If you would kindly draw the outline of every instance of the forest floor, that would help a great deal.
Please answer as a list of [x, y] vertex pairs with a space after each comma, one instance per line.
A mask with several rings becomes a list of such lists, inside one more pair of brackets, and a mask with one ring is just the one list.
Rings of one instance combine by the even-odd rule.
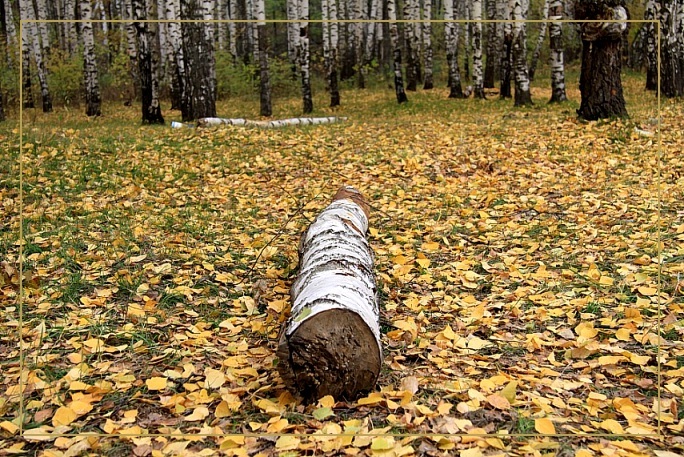
[[[672, 456], [684, 454], [684, 277], [684, 158], [684, 105], [663, 101], [661, 151], [652, 121], [658, 114], [655, 96], [644, 91], [642, 79], [626, 78], [629, 119], [582, 123], [575, 116], [579, 92], [569, 89], [570, 103], [548, 106], [549, 90], [534, 89], [534, 107], [514, 109], [511, 101], [448, 100], [445, 88], [409, 94], [410, 104], [397, 107], [391, 90], [344, 91], [339, 110], [319, 109], [315, 114], [348, 116], [347, 122], [313, 127], [266, 130], [232, 127], [201, 130], [139, 125], [139, 108], [106, 104], [103, 118], [89, 120], [73, 110], [58, 109], [50, 115], [26, 112], [23, 170], [24, 298], [18, 305], [18, 262], [19, 198], [16, 124], [1, 125], [0, 236], [0, 455], [178, 455], [295, 456], [299, 455], [446, 456], [543, 455]], [[372, 206], [369, 238], [376, 255], [385, 363], [375, 391], [355, 401], [327, 397], [305, 407], [283, 388], [274, 353], [278, 331], [289, 309], [289, 288], [296, 272], [299, 235], [342, 184], [354, 185], [366, 194]], [[220, 116], [255, 117], [259, 102], [239, 99], [219, 103]], [[291, 117], [301, 109], [296, 98], [275, 101], [276, 118]], [[179, 113], [166, 112], [169, 122]]]

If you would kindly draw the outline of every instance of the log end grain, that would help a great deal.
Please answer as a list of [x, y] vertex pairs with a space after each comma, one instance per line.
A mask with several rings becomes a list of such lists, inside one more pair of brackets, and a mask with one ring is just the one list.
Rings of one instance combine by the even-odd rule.
[[363, 392], [373, 389], [377, 380], [382, 362], [382, 355], [376, 339], [369, 327], [357, 313], [343, 309], [332, 309], [320, 313], [303, 322], [288, 339], [283, 331], [280, 337], [277, 353], [279, 359], [278, 368], [281, 376], [291, 391], [302, 396], [305, 401], [314, 401], [325, 395], [331, 395], [336, 399], [354, 400]]

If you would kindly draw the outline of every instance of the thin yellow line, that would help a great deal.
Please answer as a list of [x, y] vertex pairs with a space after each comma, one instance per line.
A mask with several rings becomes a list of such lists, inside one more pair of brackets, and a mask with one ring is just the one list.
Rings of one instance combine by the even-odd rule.
[[19, 88], [19, 188], [19, 248], [18, 252], [19, 260], [19, 299], [18, 303], [19, 311], [18, 327], [19, 361], [19, 422], [19, 432], [23, 434], [24, 414], [24, 385], [22, 380], [24, 368], [23, 329], [23, 241], [24, 237], [23, 230], [23, 45], [23, 21], [19, 21], [19, 76], [18, 80]]
[[657, 165], [656, 169], [657, 175], [656, 181], [657, 191], [657, 215], [656, 220], [658, 225], [657, 234], [657, 256], [658, 262], [657, 285], [658, 294], [657, 295], [657, 333], [658, 335], [656, 353], [657, 359], [657, 379], [658, 389], [657, 393], [658, 405], [656, 413], [657, 415], [657, 429], [659, 434], [662, 434], [661, 413], [661, 360], [660, 356], [661, 340], [661, 302], [662, 280], [662, 267], [663, 261], [662, 257], [661, 214], [662, 199], [661, 180], [662, 143], [661, 122], [661, 35], [660, 20], [657, 24], [657, 116]]

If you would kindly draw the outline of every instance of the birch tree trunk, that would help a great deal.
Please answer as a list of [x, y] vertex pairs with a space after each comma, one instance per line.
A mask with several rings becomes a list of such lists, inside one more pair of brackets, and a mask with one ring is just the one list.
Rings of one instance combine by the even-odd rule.
[[[40, 22], [36, 24], [38, 29], [40, 40], [40, 45], [42, 52], [43, 58], [47, 60], [50, 54], [50, 44], [48, 28], [48, 24], [45, 22]], [[36, 18], [41, 21], [44, 21], [48, 19], [48, 13], [46, 0], [35, 0], [36, 12]]]
[[[658, 75], [657, 62], [656, 29], [654, 23], [645, 23], [642, 28], [645, 29], [646, 53], [647, 70], [646, 85], [646, 90], [657, 90], [657, 81]], [[655, 0], [647, 0], [644, 15], [644, 19], [650, 21], [656, 20], [659, 16], [657, 9], [660, 3]]]
[[310, 58], [308, 30], [309, 8], [309, 0], [299, 0], [298, 16], [299, 26], [299, 38], [298, 42], [299, 48], [298, 54], [300, 63], [301, 79], [303, 103], [303, 113], [307, 114], [313, 111], [313, 106], [310, 77]]
[[444, 0], [445, 35], [446, 47], [446, 56], [448, 68], [448, 86], [450, 90], [449, 98], [464, 98], [461, 82], [460, 71], [458, 63], [458, 41], [460, 33], [460, 24], [452, 21], [455, 19], [454, 0]]
[[379, 327], [379, 310], [376, 285], [373, 269], [374, 258], [372, 250], [365, 237], [368, 227], [368, 206], [361, 194], [351, 187], [342, 187], [331, 203], [314, 221], [303, 236], [300, 245], [300, 271], [291, 289], [292, 303], [291, 315], [281, 330], [277, 352], [279, 373], [290, 390], [300, 395], [307, 401], [313, 401], [325, 395], [331, 395], [335, 398], [354, 399], [362, 392], [372, 389], [377, 381], [383, 358]]
[[[584, 22], [581, 27], [582, 47], [582, 63], [580, 77], [581, 104], [577, 112], [579, 116], [586, 120], [594, 120], [615, 117], [626, 117], [627, 113], [621, 81], [621, 71], [622, 59], [621, 55], [622, 35], [626, 29], [626, 22], [618, 23]], [[619, 4], [619, 0], [580, 0], [576, 5], [575, 18], [579, 20], [587, 19], [591, 20], [612, 19], [622, 20], [627, 19], [627, 13], [625, 8]]]
[[[210, 98], [215, 102], [217, 89], [214, 44], [214, 29], [215, 23], [209, 22], [205, 22], [203, 25], [205, 35], [206, 47], [204, 57], [206, 59], [209, 73], [209, 78], [207, 82], [210, 90]], [[214, 20], [215, 0], [202, 0], [202, 18], [206, 21]], [[250, 23], [255, 37], [257, 32], [255, 23]]]
[[[184, 71], [183, 96], [181, 106], [182, 118], [184, 122], [206, 117], [216, 117], [216, 94], [214, 90], [215, 84], [211, 82], [212, 75], [210, 64], [213, 60], [213, 46], [207, 42], [208, 34], [203, 23], [193, 22], [183, 22], [181, 26], [182, 38], [182, 46], [184, 62]], [[181, 20], [192, 20], [203, 19], [204, 9], [199, 0], [181, 0]]]
[[[464, 76], [467, 80], [471, 80], [470, 63], [471, 37], [470, 33], [472, 29], [472, 25], [469, 21], [463, 24], [464, 37], [464, 61], [463, 66]], [[455, 9], [456, 7], [458, 17], [462, 17], [468, 21], [471, 19], [471, 11], [466, 0], [455, 0]], [[458, 13], [459, 9], [463, 14]]]
[[[171, 109], [181, 109], [184, 91], [185, 77], [185, 67], [183, 54], [181, 26], [179, 22], [169, 22], [167, 25], [167, 34], [170, 47], [169, 51], [168, 66], [171, 82], [170, 90], [171, 94]], [[180, 16], [180, 4], [179, 0], [166, 0], [165, 5], [166, 9], [165, 16], [167, 20], [174, 21], [178, 20]]]
[[557, 21], [562, 20], [563, 8], [563, 0], [551, 0], [550, 5], [550, 22], [549, 26], [550, 44], [550, 52], [551, 82], [552, 94], [550, 103], [567, 101], [567, 97], [565, 87], [564, 60], [564, 56], [562, 34], [562, 23]]
[[129, 70], [133, 84], [132, 90], [128, 98], [127, 105], [131, 105], [139, 92], [141, 77], [140, 79], [138, 68], [137, 45], [137, 38], [136, 29], [133, 22], [133, 0], [123, 0], [123, 15], [125, 20], [130, 20], [131, 22], [125, 22], [126, 48], [126, 53], [129, 58]]
[[684, 37], [681, 30], [684, 26], [684, 2], [681, 0], [661, 0], [660, 11], [661, 35], [661, 94], [669, 98], [684, 96], [684, 44], [680, 42]]
[[[27, 63], [26, 55], [32, 55], [36, 63], [36, 68], [40, 86], [43, 112], [52, 112], [52, 107], [51, 96], [49, 91], [47, 79], [47, 72], [40, 43], [40, 38], [38, 28], [36, 22], [25, 22], [23, 27], [22, 46], [24, 50], [29, 50], [29, 54], [25, 54], [25, 63]], [[20, 0], [20, 15], [23, 20], [35, 20], [35, 11], [31, 0]]]
[[424, 0], [423, 11], [423, 17], [426, 21], [422, 23], [422, 36], [424, 55], [424, 83], [423, 90], [429, 90], [434, 87], [433, 74], [433, 52], [431, 36], [432, 34], [432, 23], [430, 22], [432, 14], [432, 0]]
[[[3, 0], [3, 5], [5, 17], [5, 21], [4, 23], [5, 27], [6, 39], [7, 50], [13, 49], [16, 45], [17, 41], [17, 34], [16, 27], [14, 21], [14, 13], [11, 5], [10, 0]], [[9, 57], [11, 53], [7, 52], [8, 62], [8, 66], [10, 62]]]
[[[503, 26], [503, 35], [500, 59], [500, 70], [501, 74], [500, 93], [500, 99], [512, 98], [511, 84], [512, 72], [512, 53], [513, 31], [513, 26], [511, 22], [505, 22]], [[509, 6], [509, 0], [497, 0], [497, 8], [503, 12], [506, 19], [511, 19], [511, 12]]]
[[[365, 71], [363, 68], [364, 59], [363, 54], [363, 39], [364, 23], [358, 21], [363, 19], [367, 19], [367, 2], [360, 0], [351, 0], [352, 14], [355, 21], [351, 24], [353, 36], [353, 52], [354, 62], [353, 69], [356, 68], [357, 86], [359, 88], [365, 88]], [[361, 5], [365, 2], [365, 6]]]
[[396, 0], [387, 0], [388, 18], [390, 22], [389, 28], [390, 32], [391, 45], [393, 50], [393, 66], [395, 86], [395, 91], [398, 103], [404, 103], [408, 101], [404, 88], [402, 72], [402, 59], [398, 27], [396, 21]]
[[84, 22], [81, 23], [81, 33], [83, 44], [84, 72], [84, 80], [86, 104], [86, 116], [101, 116], [101, 100], [98, 77], [98, 71], [95, 53], [93, 28], [91, 20], [92, 18], [92, 13], [90, 0], [80, 0], [80, 8], [81, 18]]
[[73, 21], [75, 18], [75, 0], [64, 0], [64, 4], [63, 19], [66, 21], [63, 23], [64, 27], [65, 39], [69, 56], [76, 52], [78, 40], [77, 39], [76, 25]]
[[237, 63], [238, 56], [237, 45], [238, 38], [236, 25], [233, 21], [238, 18], [237, 9], [237, 0], [229, 0], [228, 3], [229, 9], [227, 19], [232, 21], [228, 23], [229, 43], [229, 51], [232, 57], [233, 63]]
[[475, 21], [479, 21], [472, 24], [473, 36], [472, 47], [473, 45], [473, 85], [474, 97], [480, 99], [484, 99], [485, 97], [483, 79], [482, 48], [482, 23], [480, 22], [482, 19], [482, 0], [472, 0], [471, 4], [472, 10], [471, 18]]
[[269, 76], [267, 32], [265, 18], [265, 7], [264, 0], [255, 0], [254, 5], [256, 9], [255, 16], [258, 21], [256, 25], [258, 33], [258, 59], [260, 71], [260, 115], [266, 117], [271, 116], [272, 112], [271, 99], [271, 90]]
[[[331, 99], [330, 106], [332, 107], [340, 105], [340, 97], [337, 76], [337, 67], [338, 29], [338, 24], [334, 22], [325, 22], [322, 24], [323, 34], [324, 61], [326, 72], [327, 84]], [[337, 18], [337, 9], [336, 0], [322, 0], [322, 19], [325, 21], [335, 21]]]
[[[503, 24], [496, 22], [489, 22], [486, 27], [487, 45], [486, 50], [486, 58], [483, 84], [485, 88], [495, 88], [495, 81], [500, 80], [500, 50], [503, 40], [502, 30]], [[499, 17], [499, 10], [497, 7], [498, 2], [495, 0], [485, 0], [486, 10], [488, 19], [497, 20], [501, 20], [505, 19], [502, 13]]]
[[[419, 69], [418, 52], [416, 38], [416, 30], [419, 24], [412, 22], [404, 22], [404, 38], [406, 49], [407, 57], [406, 80], [406, 90], [411, 91], [416, 91], [419, 77]], [[418, 7], [416, 4], [418, 0], [404, 0], [404, 18], [409, 21], [414, 21], [418, 20]]]
[[[287, 42], [288, 56], [291, 66], [293, 79], [297, 79], [297, 74], [299, 62], [298, 54], [299, 48], [299, 27], [297, 22], [287, 22]], [[299, 20], [298, 10], [299, 12], [299, 0], [286, 0], [287, 14], [287, 19], [290, 21], [295, 21]]]
[[527, 62], [526, 41], [526, 23], [521, 21], [527, 19], [529, 0], [511, 0], [513, 19], [519, 22], [514, 22], [513, 27], [513, 43], [512, 41], [513, 68], [515, 83], [514, 106], [523, 106], [532, 104]]
[[535, 48], [533, 52], [529, 69], [529, 77], [530, 81], [534, 81], [534, 77], [541, 52], [542, 46], [545, 40], [548, 23], [547, 21], [549, 14], [550, 0], [545, 0], [542, 9], [542, 17], [544, 21], [540, 25], [540, 29]]
[[159, 83], [157, 71], [158, 62], [154, 55], [154, 42], [156, 37], [150, 22], [145, 22], [148, 18], [148, 5], [146, 0], [133, 0], [132, 4], [134, 25], [136, 31], [137, 43], [138, 47], [137, 52], [138, 68], [140, 80], [142, 107], [142, 122], [146, 124], [164, 124], [164, 119], [162, 115], [159, 99]]

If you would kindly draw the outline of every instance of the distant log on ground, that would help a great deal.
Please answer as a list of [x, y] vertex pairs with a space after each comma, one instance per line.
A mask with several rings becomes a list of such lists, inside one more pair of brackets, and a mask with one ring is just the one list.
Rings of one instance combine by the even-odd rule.
[[310, 402], [328, 394], [338, 398], [354, 399], [362, 392], [374, 388], [382, 363], [382, 347], [380, 342], [378, 301], [373, 266], [374, 256], [366, 237], [369, 207], [361, 193], [348, 185], [339, 190], [331, 203], [314, 221], [302, 237], [299, 248], [300, 270], [291, 290], [292, 304], [291, 315], [281, 330], [277, 352], [279, 360], [278, 369], [288, 388]]
[[314, 125], [335, 123], [347, 120], [347, 117], [310, 117], [294, 118], [269, 121], [259, 121], [236, 118], [230, 119], [209, 117], [211, 118], [202, 118], [198, 120], [198, 126], [203, 127], [224, 125], [251, 126], [262, 128], [276, 128], [297, 125]]

